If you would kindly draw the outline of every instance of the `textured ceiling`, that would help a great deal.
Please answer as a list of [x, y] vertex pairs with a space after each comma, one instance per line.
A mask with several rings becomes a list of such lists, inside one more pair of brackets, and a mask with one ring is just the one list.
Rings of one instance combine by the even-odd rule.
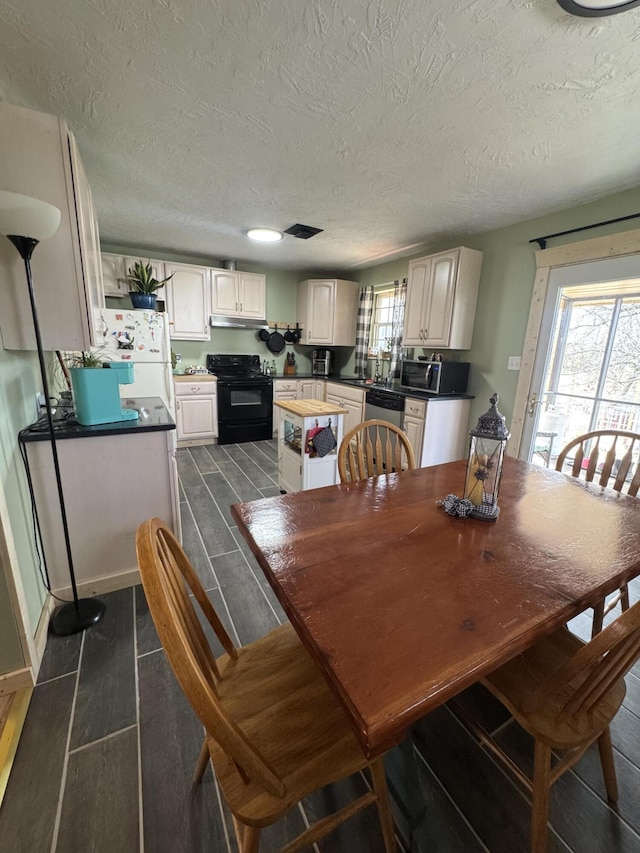
[[[0, 0], [0, 99], [63, 116], [77, 138], [94, 193], [103, 242], [306, 270], [346, 269], [440, 244], [603, 196], [640, 184], [638, 87], [640, 80], [640, 9], [601, 19], [572, 18], [552, 0], [377, 0], [55, 0]], [[297, 221], [325, 229], [308, 242], [291, 237], [272, 247], [249, 243], [242, 232], [254, 224], [286, 229]]]

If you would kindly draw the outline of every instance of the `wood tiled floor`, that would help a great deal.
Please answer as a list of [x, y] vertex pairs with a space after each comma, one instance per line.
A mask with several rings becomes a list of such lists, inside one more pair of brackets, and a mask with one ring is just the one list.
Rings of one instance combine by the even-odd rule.
[[[84, 634], [66, 638], [50, 637], [0, 815], [0, 853], [138, 853], [232, 853], [236, 850], [228, 815], [222, 807], [213, 775], [208, 771], [202, 786], [192, 789], [191, 778], [203, 732], [177, 685], [161, 649], [140, 586], [102, 596], [108, 608], [103, 622]], [[512, 853], [527, 851], [530, 809], [524, 794], [487, 753], [476, 744], [446, 706], [428, 715], [413, 730], [411, 744], [389, 754], [387, 763], [399, 826], [404, 829], [408, 805], [419, 818], [412, 840], [413, 850]], [[212, 600], [237, 642], [244, 643], [260, 637], [285, 617], [231, 518], [229, 504], [277, 494], [275, 441], [241, 445], [196, 447], [178, 452], [184, 545]], [[596, 752], [592, 751], [552, 789], [550, 850], [580, 853], [640, 852], [640, 665], [628, 677], [627, 698], [612, 727], [620, 791], [617, 811], [607, 806]], [[481, 687], [473, 687], [460, 697], [466, 708], [497, 737], [523, 767], [531, 766], [531, 742]], [[305, 824], [340, 804], [365, 783], [356, 778], [314, 796], [265, 834], [264, 851], [275, 850]], [[321, 853], [375, 853], [382, 849], [376, 813], [371, 809], [355, 817], [318, 846]], [[590, 619], [584, 614], [571, 625], [582, 637], [589, 633]], [[408, 756], [412, 774], [404, 773]]]

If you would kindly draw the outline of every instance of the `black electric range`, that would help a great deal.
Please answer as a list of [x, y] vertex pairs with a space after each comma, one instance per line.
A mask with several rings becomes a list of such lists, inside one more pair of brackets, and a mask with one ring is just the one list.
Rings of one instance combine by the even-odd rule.
[[273, 380], [262, 373], [260, 357], [256, 355], [210, 354], [206, 358], [206, 366], [209, 372], [217, 377], [217, 391], [219, 444], [239, 443], [272, 438], [273, 422]]

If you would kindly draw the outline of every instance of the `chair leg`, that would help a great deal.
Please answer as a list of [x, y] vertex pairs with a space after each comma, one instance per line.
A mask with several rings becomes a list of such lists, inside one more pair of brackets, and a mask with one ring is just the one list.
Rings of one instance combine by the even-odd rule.
[[253, 826], [245, 826], [242, 835], [242, 837], [240, 853], [258, 853], [261, 834], [261, 829]]
[[546, 853], [548, 837], [548, 814], [551, 762], [551, 748], [537, 739], [535, 745], [532, 805], [531, 840], [531, 853]]
[[603, 625], [605, 602], [604, 598], [593, 607], [594, 611], [592, 627], [592, 639], [601, 632]]
[[390, 805], [387, 783], [382, 759], [377, 759], [370, 764], [373, 788], [377, 796], [376, 806], [378, 810], [386, 853], [396, 853], [397, 849], [395, 838], [395, 828]]
[[209, 750], [206, 737], [205, 736], [199, 755], [194, 773], [193, 784], [196, 785], [201, 782], [207, 767], [210, 757]]
[[623, 612], [629, 609], [630, 605], [629, 592], [627, 583], [625, 583], [620, 587], [621, 605], [621, 609]]
[[618, 789], [616, 772], [609, 727], [607, 727], [602, 733], [598, 739], [598, 745], [603, 774], [608, 798], [609, 802], [614, 803], [618, 801]]

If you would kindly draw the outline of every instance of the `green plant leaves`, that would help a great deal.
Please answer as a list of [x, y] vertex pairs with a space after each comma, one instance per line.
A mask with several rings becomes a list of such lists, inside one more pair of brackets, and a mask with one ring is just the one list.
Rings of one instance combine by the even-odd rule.
[[151, 294], [172, 278], [173, 274], [159, 281], [154, 277], [152, 267], [149, 261], [146, 265], [143, 261], [138, 261], [134, 263], [133, 267], [129, 267], [127, 274], [127, 280], [134, 289], [141, 293]]

